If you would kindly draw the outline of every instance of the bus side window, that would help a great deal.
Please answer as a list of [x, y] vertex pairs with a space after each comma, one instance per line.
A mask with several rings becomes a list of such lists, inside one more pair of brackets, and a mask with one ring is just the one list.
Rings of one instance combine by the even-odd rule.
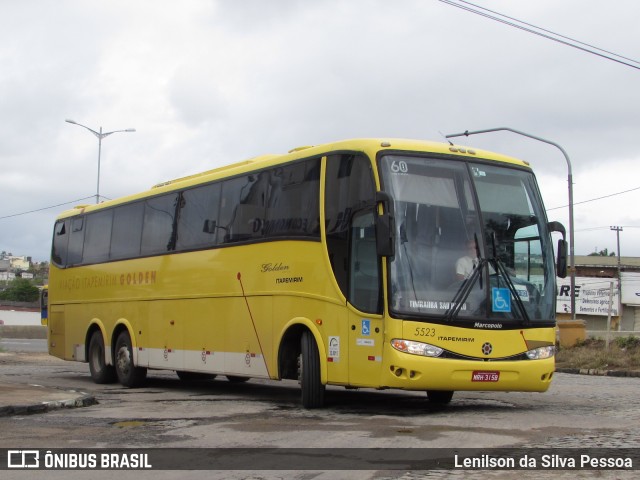
[[71, 219], [71, 231], [68, 246], [67, 265], [76, 265], [81, 264], [84, 246], [84, 217], [76, 217]]
[[113, 216], [113, 210], [107, 210], [89, 214], [86, 218], [86, 229], [84, 243], [85, 243], [82, 258], [82, 263], [86, 264], [103, 262], [109, 259], [110, 244]]
[[61, 267], [66, 266], [67, 262], [69, 231], [69, 220], [59, 220], [54, 227], [54, 233], [52, 245], [52, 262]]
[[178, 193], [174, 193], [157, 197], [153, 197], [145, 200], [144, 218], [142, 231], [141, 254], [146, 255], [160, 254], [165, 253], [173, 249], [172, 241]]
[[115, 259], [134, 258], [140, 255], [140, 248], [142, 232], [142, 221], [144, 210], [144, 204], [140, 202], [124, 205], [114, 208], [113, 224], [111, 237], [110, 258]]
[[201, 230], [207, 233], [217, 230], [217, 244], [224, 244], [252, 240], [260, 240], [277, 237], [319, 237], [319, 159], [298, 162], [226, 180], [222, 184], [222, 191], [220, 195], [220, 209], [218, 217], [200, 219]]
[[297, 162], [271, 170], [269, 200], [263, 228], [264, 237], [277, 237], [282, 236], [319, 238], [319, 211], [320, 159], [313, 159], [302, 162]]
[[231, 243], [251, 239], [261, 234], [261, 225], [256, 221], [264, 217], [264, 203], [260, 204], [266, 200], [262, 182], [258, 182], [258, 175], [252, 174], [225, 180], [222, 185], [217, 243], [222, 244]]
[[216, 246], [216, 235], [218, 228], [218, 212], [220, 204], [221, 183], [215, 183], [190, 189], [183, 192], [183, 202], [178, 221], [178, 227], [177, 250], [184, 250]]

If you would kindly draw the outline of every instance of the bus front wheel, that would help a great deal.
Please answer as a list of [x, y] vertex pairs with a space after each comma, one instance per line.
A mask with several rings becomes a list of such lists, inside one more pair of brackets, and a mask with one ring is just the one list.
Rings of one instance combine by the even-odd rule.
[[112, 383], [117, 380], [116, 372], [114, 367], [105, 363], [105, 349], [103, 336], [100, 331], [95, 331], [91, 336], [89, 344], [88, 358], [91, 377], [96, 384], [103, 384]]
[[306, 331], [302, 334], [301, 341], [301, 353], [299, 359], [299, 378], [301, 386], [302, 405], [306, 408], [318, 408], [323, 406], [325, 387], [321, 381], [320, 360], [318, 348], [314, 337], [311, 332]]
[[146, 377], [147, 369], [135, 366], [133, 360], [133, 352], [132, 343], [128, 332], [124, 331], [117, 337], [115, 352], [115, 368], [119, 382], [124, 386], [132, 388], [140, 386], [144, 381]]

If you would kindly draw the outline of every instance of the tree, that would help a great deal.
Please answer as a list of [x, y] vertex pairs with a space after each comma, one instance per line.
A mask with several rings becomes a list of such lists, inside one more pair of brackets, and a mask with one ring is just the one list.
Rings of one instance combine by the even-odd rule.
[[0, 299], [4, 300], [26, 302], [36, 302], [39, 298], [39, 289], [33, 285], [28, 279], [16, 278], [15, 280], [11, 281], [7, 289], [0, 293]]
[[605, 250], [601, 250], [598, 252], [593, 252], [588, 255], [589, 256], [601, 256], [616, 257], [615, 252], [611, 252], [609, 253], [607, 248], [603, 249]]

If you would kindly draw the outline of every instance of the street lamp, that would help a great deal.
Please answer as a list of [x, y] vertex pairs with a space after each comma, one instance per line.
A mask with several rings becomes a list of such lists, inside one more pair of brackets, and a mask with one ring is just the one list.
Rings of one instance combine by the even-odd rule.
[[80, 126], [88, 130], [97, 137], [99, 141], [98, 158], [97, 183], [96, 204], [100, 203], [99, 202], [100, 194], [100, 173], [101, 151], [101, 147], [102, 139], [114, 133], [123, 132], [135, 132], [136, 130], [132, 128], [125, 129], [121, 130], [117, 130], [103, 133], [101, 126], [98, 132], [84, 125], [74, 121], [70, 119], [66, 119], [65, 122], [76, 125]]
[[573, 191], [572, 168], [568, 153], [558, 144], [549, 140], [507, 127], [495, 128], [470, 132], [468, 130], [462, 133], [446, 135], [446, 138], [449, 138], [501, 131], [508, 131], [545, 143], [555, 146], [561, 151], [565, 158], [568, 169], [569, 223], [569, 245], [570, 267], [570, 281], [571, 287], [570, 300], [572, 320], [576, 319], [575, 299], [575, 270], [574, 247], [574, 230], [573, 207]]

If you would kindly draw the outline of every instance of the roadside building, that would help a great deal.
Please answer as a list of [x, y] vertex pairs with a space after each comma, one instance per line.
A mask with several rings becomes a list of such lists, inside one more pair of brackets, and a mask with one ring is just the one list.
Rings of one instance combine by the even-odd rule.
[[[640, 334], [640, 257], [621, 257], [619, 266], [617, 257], [607, 256], [575, 256], [576, 270], [576, 318], [586, 321], [586, 328], [589, 336], [602, 336], [606, 333], [609, 322], [615, 335]], [[570, 304], [570, 278], [558, 279], [557, 311], [559, 320], [571, 319]]]
[[28, 270], [31, 266], [31, 257], [23, 256], [10, 256], [9, 259], [11, 264], [11, 268], [15, 271], [24, 271]]
[[30, 269], [31, 265], [31, 257], [25, 256], [15, 256], [11, 254], [7, 254], [3, 252], [0, 256], [0, 271], [26, 271]]
[[15, 273], [6, 271], [0, 271], [0, 281], [11, 281], [15, 279]]

